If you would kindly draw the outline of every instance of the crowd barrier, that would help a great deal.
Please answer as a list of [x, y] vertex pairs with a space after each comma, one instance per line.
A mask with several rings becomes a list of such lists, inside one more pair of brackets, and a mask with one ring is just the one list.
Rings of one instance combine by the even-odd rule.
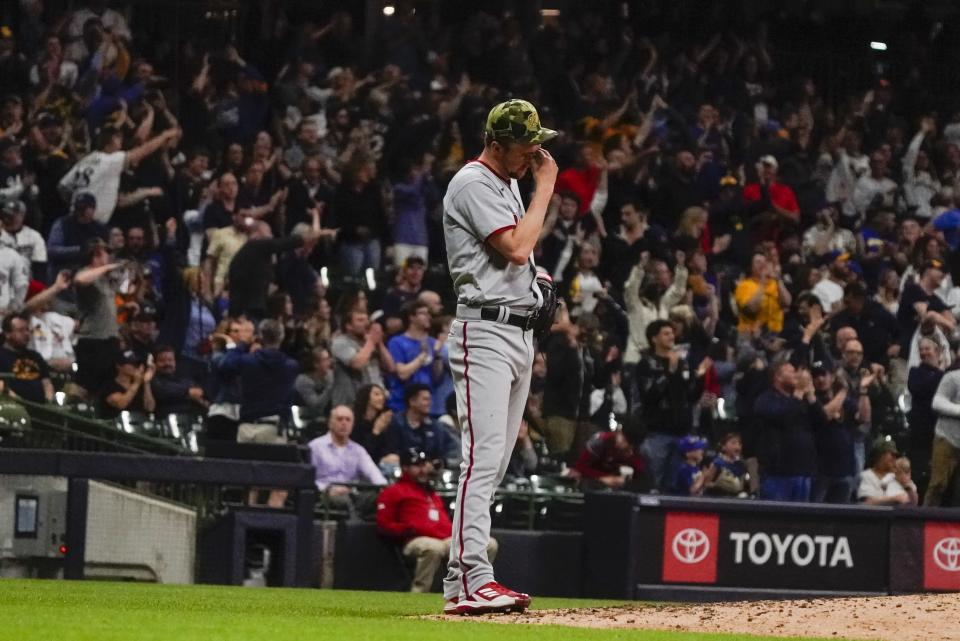
[[704, 600], [751, 598], [890, 594], [910, 592], [960, 590], [960, 511], [944, 509], [817, 505], [756, 501], [681, 498], [615, 493], [588, 494], [584, 517], [584, 596], [635, 599]]

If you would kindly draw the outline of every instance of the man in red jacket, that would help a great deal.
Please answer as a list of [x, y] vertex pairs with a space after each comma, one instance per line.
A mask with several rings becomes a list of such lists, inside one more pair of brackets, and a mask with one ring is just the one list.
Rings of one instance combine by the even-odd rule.
[[[429, 481], [434, 466], [425, 453], [412, 449], [400, 452], [402, 476], [395, 484], [382, 490], [377, 499], [377, 526], [380, 534], [399, 543], [405, 556], [415, 558], [416, 564], [411, 592], [428, 592], [432, 587], [435, 575], [442, 560], [448, 559], [452, 525], [442, 500], [432, 488]], [[496, 540], [491, 537], [487, 552], [492, 563], [498, 548]], [[456, 604], [450, 605], [450, 613], [454, 613]]]

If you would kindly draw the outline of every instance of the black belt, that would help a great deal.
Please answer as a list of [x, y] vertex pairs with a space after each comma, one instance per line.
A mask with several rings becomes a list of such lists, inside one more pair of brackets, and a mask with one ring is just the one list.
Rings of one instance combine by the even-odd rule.
[[517, 327], [525, 331], [532, 330], [534, 319], [533, 314], [527, 315], [509, 313], [505, 320], [501, 320], [499, 307], [482, 307], [480, 310], [481, 319], [484, 320], [504, 323], [513, 326]]

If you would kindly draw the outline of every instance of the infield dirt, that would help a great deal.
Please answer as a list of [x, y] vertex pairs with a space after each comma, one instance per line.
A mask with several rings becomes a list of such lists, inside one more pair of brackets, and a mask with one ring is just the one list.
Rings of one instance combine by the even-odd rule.
[[696, 632], [709, 632], [797, 637], [837, 638], [876, 641], [960, 641], [960, 594], [924, 594], [901, 596], [696, 604], [641, 604], [617, 607], [562, 610], [534, 610], [521, 614], [485, 616], [481, 619], [505, 623], [548, 624], [595, 628], [625, 628]]

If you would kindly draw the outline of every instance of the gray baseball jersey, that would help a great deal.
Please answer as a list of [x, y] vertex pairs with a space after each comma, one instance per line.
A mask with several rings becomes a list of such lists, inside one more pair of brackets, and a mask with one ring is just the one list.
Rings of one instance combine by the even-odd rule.
[[447, 575], [444, 581], [445, 599], [466, 599], [495, 578], [487, 553], [490, 537], [490, 502], [506, 471], [519, 429], [528, 393], [534, 352], [532, 333], [515, 326], [479, 319], [479, 311], [462, 307], [507, 306], [521, 313], [535, 308], [542, 302], [532, 258], [524, 265], [514, 265], [487, 244], [490, 237], [514, 228], [525, 213], [515, 180], [504, 179], [478, 160], [465, 165], [450, 182], [444, 201], [444, 229], [450, 271], [461, 305], [447, 341], [462, 433], [462, 456]]
[[536, 284], [536, 269], [532, 256], [526, 265], [516, 265], [499, 254], [487, 242], [491, 237], [514, 228], [525, 212], [516, 181], [500, 176], [482, 161], [473, 161], [464, 166], [449, 183], [443, 203], [444, 211], [443, 221], [449, 268], [459, 303], [470, 306], [501, 305], [521, 310], [535, 309], [542, 299]]

